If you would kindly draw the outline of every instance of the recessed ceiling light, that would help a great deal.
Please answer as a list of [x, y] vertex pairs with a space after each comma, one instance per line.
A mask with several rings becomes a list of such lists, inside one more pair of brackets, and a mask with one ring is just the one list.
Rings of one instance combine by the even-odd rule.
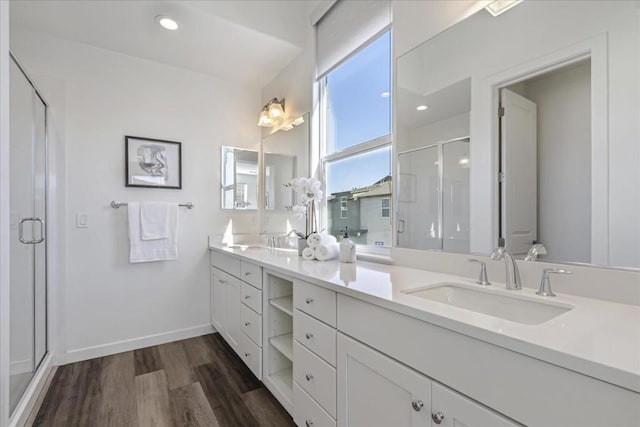
[[386, 98], [390, 97], [390, 92], [384, 91], [386, 92], [382, 92], [380, 96], [383, 98]]
[[172, 18], [169, 16], [159, 15], [155, 17], [155, 21], [165, 29], [173, 31], [178, 29], [179, 27], [177, 22]]
[[424, 111], [427, 110], [428, 106], [426, 105], [420, 105], [416, 107], [416, 110], [420, 111]]

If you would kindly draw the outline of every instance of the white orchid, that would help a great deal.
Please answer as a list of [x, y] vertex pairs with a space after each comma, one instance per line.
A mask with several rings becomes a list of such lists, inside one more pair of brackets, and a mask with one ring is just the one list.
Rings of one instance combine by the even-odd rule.
[[323, 196], [322, 185], [321, 181], [313, 177], [299, 177], [294, 179], [289, 183], [284, 185], [293, 189], [297, 194], [299, 196], [300, 204], [293, 206], [291, 210], [298, 219], [302, 219], [307, 217], [307, 236], [309, 233], [309, 223], [311, 223], [311, 228], [317, 228], [315, 223], [317, 220], [316, 211], [315, 213], [316, 204], [322, 201]]

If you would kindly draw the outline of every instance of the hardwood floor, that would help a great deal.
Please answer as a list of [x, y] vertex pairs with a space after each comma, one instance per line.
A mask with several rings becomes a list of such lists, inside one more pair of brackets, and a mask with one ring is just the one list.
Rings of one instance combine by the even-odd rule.
[[218, 333], [80, 362], [59, 367], [35, 419], [34, 426], [95, 427], [174, 427], [191, 426], [214, 427], [241, 426], [278, 427], [295, 425], [288, 414], [245, 365]]

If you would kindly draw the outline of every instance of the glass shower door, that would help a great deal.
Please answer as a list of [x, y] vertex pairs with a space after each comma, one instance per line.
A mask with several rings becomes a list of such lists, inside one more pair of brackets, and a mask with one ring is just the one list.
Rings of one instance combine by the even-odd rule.
[[47, 351], [46, 334], [46, 278], [45, 217], [46, 179], [45, 160], [46, 152], [45, 123], [46, 107], [18, 66], [12, 61], [10, 74], [10, 239], [10, 411], [14, 410]]

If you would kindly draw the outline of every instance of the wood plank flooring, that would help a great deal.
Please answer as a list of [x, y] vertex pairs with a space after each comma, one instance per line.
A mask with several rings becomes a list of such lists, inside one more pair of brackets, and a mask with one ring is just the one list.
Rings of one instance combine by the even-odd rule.
[[218, 333], [71, 364], [59, 367], [34, 421], [34, 426], [53, 427], [184, 427], [234, 427], [247, 426], [267, 427], [296, 426], [288, 414], [222, 338]]

